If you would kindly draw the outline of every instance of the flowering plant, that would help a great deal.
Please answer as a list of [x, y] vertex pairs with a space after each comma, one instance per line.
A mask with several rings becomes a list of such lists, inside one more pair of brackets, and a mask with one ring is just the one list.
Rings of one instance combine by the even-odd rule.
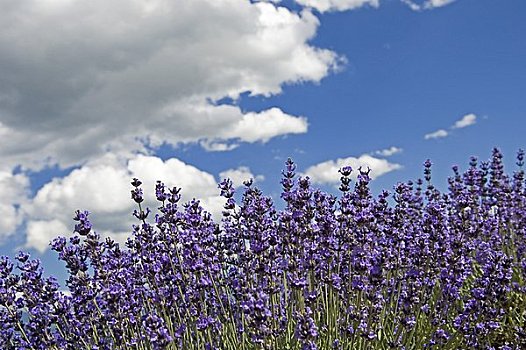
[[516, 156], [519, 169], [510, 176], [504, 172], [501, 152], [495, 149], [489, 162], [479, 162], [472, 157], [468, 170], [462, 174], [454, 166], [447, 193], [442, 193], [431, 184], [431, 161], [424, 162], [424, 179], [396, 184], [392, 197], [386, 190], [374, 198], [369, 189], [369, 171], [359, 169], [356, 182], [351, 189], [351, 167], [341, 168], [340, 198], [312, 188], [308, 178], [296, 178], [294, 164], [289, 158], [282, 179], [284, 210], [276, 210], [273, 201], [248, 181], [239, 204], [230, 180], [225, 180], [218, 185], [225, 200], [222, 222], [217, 224], [196, 199], [180, 206], [180, 188], [168, 189], [159, 181], [155, 189], [159, 207], [154, 222], [149, 222], [150, 208], [142, 208], [143, 194], [140, 180], [133, 179], [132, 197], [138, 207], [134, 214], [139, 220], [124, 248], [107, 237], [104, 241], [92, 228], [87, 212], [76, 211], [75, 235], [69, 238], [57, 237], [50, 245], [66, 265], [68, 293], [61, 291], [55, 277], [44, 277], [41, 263], [22, 251], [12, 260], [5, 256], [0, 258], [0, 348], [5, 349], [417, 349], [526, 349], [526, 197], [523, 150]]

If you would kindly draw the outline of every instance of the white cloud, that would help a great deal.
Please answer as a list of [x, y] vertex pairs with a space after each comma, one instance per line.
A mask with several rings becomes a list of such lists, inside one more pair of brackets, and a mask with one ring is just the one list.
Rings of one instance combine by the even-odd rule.
[[440, 129], [436, 131], [431, 133], [426, 134], [424, 137], [426, 140], [430, 139], [443, 138], [448, 136], [449, 134], [446, 130], [442, 129]]
[[[133, 220], [129, 215], [134, 206], [129, 197], [129, 178], [133, 175], [147, 179], [149, 173], [164, 179], [175, 179], [186, 195], [198, 197], [214, 213], [220, 212], [222, 204], [212, 175], [176, 160], [165, 161], [136, 155], [150, 153], [149, 147], [167, 144], [196, 143], [211, 151], [230, 151], [243, 143], [267, 142], [274, 137], [305, 133], [308, 127], [306, 118], [289, 114], [278, 108], [254, 112], [241, 110], [235, 103], [242, 93], [268, 96], [280, 93], [283, 85], [307, 82], [318, 82], [340, 66], [345, 60], [332, 51], [318, 48], [311, 44], [320, 23], [309, 9], [298, 13], [279, 6], [280, 1], [214, 0], [173, 1], [165, 0], [66, 1], [46, 0], [28, 0], [13, 3], [0, 11], [0, 137], [0, 172], [7, 175], [0, 177], [0, 236], [12, 234], [25, 216], [28, 226], [27, 246], [42, 250], [45, 243], [65, 227], [72, 227], [72, 211], [78, 208], [90, 209], [99, 231], [124, 236]], [[21, 198], [27, 198], [28, 181], [25, 175], [13, 175], [13, 169], [20, 165], [23, 170], [39, 170], [55, 164], [63, 168], [73, 166], [79, 167], [65, 178], [52, 180], [43, 187], [29, 203], [19, 203]], [[217, 105], [223, 97], [232, 98], [234, 105]], [[150, 186], [145, 192], [153, 191], [153, 179], [148, 179]]]
[[448, 5], [452, 3], [457, 0], [429, 0], [419, 3], [412, 0], [400, 0], [404, 3], [409, 6], [412, 10], [417, 11], [428, 10]]
[[367, 5], [374, 7], [379, 7], [379, 0], [294, 0], [299, 4], [305, 6], [314, 8], [320, 12], [335, 11], [342, 11], [355, 9]]
[[433, 8], [440, 7], [447, 5], [457, 0], [430, 0], [426, 2], [425, 6], [429, 8]]
[[338, 171], [341, 168], [345, 166], [350, 166], [354, 169], [351, 177], [355, 178], [358, 174], [358, 168], [361, 167], [366, 170], [368, 166], [371, 170], [369, 176], [374, 179], [387, 173], [401, 168], [401, 165], [395, 163], [391, 163], [384, 159], [376, 158], [366, 154], [356, 157], [341, 158], [334, 160], [330, 160], [311, 166], [306, 170], [304, 175], [309, 176], [309, 177], [313, 183], [324, 184], [339, 184], [341, 175]]
[[[370, 6], [376, 8], [380, 6], [380, 0], [295, 0], [296, 3], [304, 6], [313, 8], [322, 13], [330, 11], [343, 11], [356, 9], [365, 6]], [[417, 11], [428, 10], [444, 6], [452, 3], [457, 0], [428, 0], [424, 1], [402, 0], [400, 1], [409, 6], [412, 10]]]
[[245, 112], [234, 106], [218, 106], [213, 102], [225, 97], [237, 98], [243, 91], [255, 95], [270, 95], [280, 93], [282, 85], [303, 82], [318, 82], [341, 64], [342, 58], [331, 51], [314, 47], [310, 43], [319, 25], [318, 19], [308, 10], [296, 13], [271, 2], [251, 2], [244, 0], [207, 0], [175, 1], [117, 0], [71, 1], [30, 0], [17, 2], [3, 8], [0, 15], [0, 134], [2, 141], [0, 156], [3, 169], [11, 169], [19, 163], [26, 168], [39, 169], [46, 165], [57, 163], [62, 167], [78, 165], [110, 151], [130, 158], [137, 151], [146, 151], [141, 140], [151, 141], [155, 146], [164, 142], [171, 144], [194, 142], [212, 146], [211, 150], [227, 150], [232, 142], [264, 142], [276, 136], [306, 132], [306, 120], [275, 108], [257, 113]]
[[25, 248], [33, 248], [43, 254], [49, 247], [49, 244], [51, 240], [58, 236], [69, 236], [71, 231], [72, 220], [66, 224], [64, 222], [57, 219], [49, 219], [47, 220], [32, 220], [28, 222], [26, 231], [27, 232]]
[[19, 208], [27, 201], [29, 186], [29, 180], [25, 174], [13, 174], [12, 172], [0, 171], [0, 243], [6, 238], [14, 233], [17, 226], [21, 223], [22, 215]]
[[206, 140], [204, 140], [200, 142], [200, 143], [203, 148], [208, 151], [219, 152], [226, 151], [230, 151], [239, 147], [239, 144], [235, 143], [229, 143]]
[[462, 128], [475, 124], [477, 118], [475, 114], [466, 114], [468, 115], [464, 115], [460, 120], [456, 121], [452, 128], [456, 129], [458, 128]]
[[[258, 113], [250, 112], [243, 114], [238, 106], [222, 105], [216, 106], [208, 104], [201, 104], [194, 102], [186, 102], [186, 103], [168, 107], [162, 112], [166, 115], [192, 115], [192, 119], [189, 119], [183, 126], [179, 120], [167, 118], [166, 124], [168, 128], [164, 130], [160, 130], [154, 135], [150, 136], [149, 141], [154, 145], [160, 144], [164, 141], [171, 140], [167, 142], [174, 144], [172, 139], [189, 142], [193, 140], [200, 140], [201, 145], [209, 150], [216, 151], [230, 150], [237, 147], [239, 141], [252, 143], [257, 142], [267, 142], [272, 138], [280, 135], [305, 133], [309, 127], [306, 118], [292, 116], [285, 113], [278, 108], [271, 108]], [[233, 144], [226, 141], [235, 140]], [[207, 127], [202, 127], [205, 122]]]
[[254, 175], [248, 167], [244, 166], [239, 167], [234, 169], [229, 169], [224, 171], [219, 174], [220, 179], [224, 179], [228, 178], [232, 181], [235, 187], [239, 187], [243, 186], [243, 182], [247, 180], [253, 179], [255, 182], [259, 182], [265, 179], [263, 175]]
[[155, 197], [155, 184], [157, 180], [163, 181], [170, 188], [174, 186], [182, 187], [182, 203], [195, 197], [201, 199], [203, 206], [219, 218], [224, 201], [220, 196], [214, 176], [174, 158], [164, 161], [157, 157], [138, 155], [126, 162], [110, 154], [101, 158], [73, 171], [67, 177], [54, 179], [39, 190], [32, 202], [23, 207], [28, 217], [26, 248], [34, 248], [42, 252], [48, 248], [48, 242], [58, 235], [69, 235], [74, 227], [73, 215], [76, 209], [91, 211], [92, 222], [96, 231], [102, 234], [112, 236], [122, 243], [131, 231], [131, 225], [137, 222], [131, 214], [136, 207], [130, 196], [130, 180], [135, 176], [143, 182], [145, 204], [153, 210], [158, 206]]
[[411, 10], [416, 11], [420, 11], [422, 10], [421, 5], [419, 5], [410, 0], [401, 0], [401, 2], [407, 5]]
[[375, 154], [380, 155], [386, 157], [392, 156], [392, 155], [400, 153], [404, 150], [403, 149], [398, 147], [392, 146], [392, 147], [374, 152]]
[[229, 129], [218, 136], [227, 139], [239, 139], [246, 142], [254, 142], [259, 141], [266, 142], [271, 138], [281, 133], [291, 134], [306, 133], [308, 125], [306, 119], [302, 117], [293, 117], [284, 113], [278, 108], [272, 108], [259, 113], [248, 113], [242, 116], [240, 120]]
[[[471, 113], [471, 114], [464, 115], [461, 119], [457, 120], [450, 128], [450, 130], [458, 129], [467, 127], [472, 125], [476, 123], [477, 116], [476, 115]], [[449, 136], [449, 132], [443, 129], [440, 129], [436, 131], [431, 133], [426, 134], [424, 137], [426, 140], [430, 139], [443, 138]]]

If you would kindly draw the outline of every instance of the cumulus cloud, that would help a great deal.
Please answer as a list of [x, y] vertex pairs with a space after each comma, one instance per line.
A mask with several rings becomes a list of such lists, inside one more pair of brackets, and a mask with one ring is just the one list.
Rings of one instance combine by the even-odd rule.
[[262, 181], [266, 178], [262, 175], [254, 175], [248, 167], [244, 166], [239, 167], [234, 169], [229, 169], [224, 171], [219, 174], [220, 179], [224, 179], [228, 178], [232, 181], [235, 187], [239, 187], [243, 186], [243, 182], [252, 179], [256, 182]]
[[417, 11], [428, 10], [436, 8], [445, 6], [452, 3], [457, 0], [428, 0], [421, 2], [416, 2], [412, 0], [401, 0], [401, 1], [409, 6], [412, 10]]
[[363, 6], [368, 5], [374, 7], [379, 7], [379, 0], [294, 0], [299, 4], [310, 7], [314, 8], [320, 12], [335, 11], [342, 11], [355, 9]]
[[213, 175], [173, 158], [164, 161], [154, 156], [138, 155], [127, 161], [109, 154], [71, 172], [67, 177], [54, 179], [39, 190], [32, 201], [22, 207], [28, 216], [26, 248], [33, 248], [42, 252], [48, 248], [49, 241], [58, 235], [68, 235], [75, 225], [72, 219], [75, 209], [88, 210], [92, 213], [91, 218], [95, 229], [104, 235], [111, 236], [119, 241], [124, 242], [136, 220], [131, 214], [136, 207], [130, 196], [130, 180], [135, 176], [143, 182], [142, 188], [145, 196], [145, 204], [154, 210], [158, 205], [155, 199], [155, 184], [157, 180], [163, 181], [168, 187], [182, 187], [182, 202], [196, 198], [201, 199], [203, 206], [218, 218], [224, 202], [219, 193], [216, 180]]
[[[305, 133], [308, 128], [306, 117], [289, 114], [277, 107], [257, 112], [243, 111], [235, 104], [241, 93], [269, 96], [280, 93], [283, 85], [307, 82], [318, 82], [340, 66], [345, 60], [334, 52], [316, 47], [310, 43], [321, 23], [309, 10], [294, 12], [278, 5], [280, 1], [214, 0], [173, 1], [165, 0], [66, 1], [46, 0], [16, 1], [0, 10], [0, 136], [2, 143], [0, 155], [0, 236], [13, 233], [24, 217], [28, 218], [28, 246], [42, 250], [43, 244], [65, 227], [71, 227], [71, 211], [77, 208], [92, 209], [100, 231], [125, 235], [131, 222], [128, 182], [133, 173], [146, 179], [148, 171], [161, 177], [162, 173], [135, 169], [136, 164], [150, 163], [149, 168], [164, 169], [167, 178], [175, 174], [185, 192], [199, 198], [216, 213], [221, 208], [213, 175], [174, 160], [168, 162], [138, 157], [164, 144], [177, 146], [183, 143], [196, 143], [210, 151], [231, 151], [243, 143], [266, 142], [275, 137]], [[13, 175], [13, 169], [40, 170], [55, 164], [62, 168], [76, 166], [76, 170], [63, 179], [55, 179], [44, 186], [28, 204], [20, 203], [29, 185], [26, 175]], [[232, 105], [217, 104], [226, 97], [233, 101]]]
[[448, 131], [447, 131], [443, 129], [439, 129], [439, 130], [426, 134], [424, 137], [426, 140], [431, 139], [443, 138], [448, 136], [449, 135]]
[[322, 184], [339, 184], [341, 175], [338, 171], [341, 168], [345, 166], [351, 166], [353, 169], [352, 177], [357, 178], [359, 166], [363, 169], [370, 168], [371, 170], [369, 176], [373, 179], [395, 170], [401, 169], [401, 164], [391, 163], [384, 159], [373, 157], [367, 154], [356, 157], [341, 158], [334, 160], [330, 160], [311, 166], [306, 170], [304, 175], [309, 176], [309, 177], [313, 183]]
[[[471, 113], [471, 114], [464, 115], [461, 119], [457, 120], [449, 129], [451, 130], [463, 128], [470, 126], [476, 123], [477, 117], [476, 115]], [[443, 129], [440, 129], [436, 131], [431, 133], [426, 134], [424, 137], [426, 140], [430, 139], [443, 138], [449, 136], [449, 132]]]
[[403, 149], [398, 147], [392, 146], [390, 148], [376, 151], [374, 152], [376, 155], [380, 155], [386, 157], [392, 156], [392, 155], [400, 153], [404, 150]]
[[6, 238], [14, 233], [16, 228], [20, 223], [22, 219], [22, 214], [20, 210], [20, 206], [26, 203], [29, 189], [29, 180], [25, 174], [15, 174], [11, 172], [4, 171], [0, 171], [0, 243]]
[[255, 113], [242, 111], [236, 106], [219, 106], [214, 103], [227, 96], [235, 100], [245, 91], [253, 95], [270, 95], [280, 93], [283, 83], [318, 82], [341, 64], [341, 57], [329, 50], [320, 49], [309, 44], [319, 25], [318, 19], [308, 10], [297, 13], [271, 2], [196, 0], [189, 1], [97, 0], [88, 3], [78, 1], [29, 0], [6, 6], [0, 13], [0, 132], [3, 146], [0, 153], [4, 170], [20, 164], [26, 168], [37, 169], [56, 163], [63, 167], [82, 164], [109, 151], [129, 157], [138, 151], [145, 151], [144, 142], [153, 145], [195, 142], [210, 146], [208, 150], [229, 150], [238, 142], [264, 142], [276, 136], [306, 132], [306, 120], [275, 108]]
[[468, 114], [464, 116], [459, 120], [451, 127], [457, 129], [459, 128], [463, 128], [475, 124], [477, 118], [475, 114]]
[[[305, 133], [308, 128], [308, 123], [305, 117], [297, 117], [286, 114], [278, 108], [271, 108], [258, 113], [252, 112], [242, 113], [239, 107], [230, 105], [222, 105], [214, 106], [209, 104], [188, 103], [168, 107], [162, 112], [168, 115], [190, 114], [194, 117], [181, 126], [181, 121], [174, 119], [166, 118], [167, 129], [158, 131], [155, 135], [151, 135], [147, 141], [152, 145], [158, 145], [164, 142], [173, 143], [172, 139], [184, 141], [200, 140], [201, 145], [207, 150], [220, 151], [230, 150], [239, 146], [239, 142], [267, 142], [272, 138], [279, 135]], [[202, 125], [206, 120], [207, 128]]]
[[32, 220], [28, 222], [26, 230], [26, 241], [25, 248], [33, 248], [43, 254], [49, 247], [50, 241], [56, 237], [61, 236], [68, 236], [71, 231], [71, 221], [67, 224], [60, 220], [56, 219], [51, 219], [47, 220]]
[[306, 119], [302, 117], [293, 117], [284, 113], [278, 108], [272, 108], [259, 113], [248, 113], [242, 116], [240, 120], [229, 129], [217, 136], [226, 139], [239, 139], [246, 142], [254, 142], [259, 141], [266, 142], [277, 134], [281, 133], [292, 134], [306, 133], [308, 125]]

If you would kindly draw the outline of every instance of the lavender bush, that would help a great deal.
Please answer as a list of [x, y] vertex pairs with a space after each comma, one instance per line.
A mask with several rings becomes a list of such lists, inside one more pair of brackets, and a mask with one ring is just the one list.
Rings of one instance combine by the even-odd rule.
[[51, 247], [65, 263], [69, 276], [66, 283], [70, 293], [63, 293], [54, 277], [44, 278], [41, 263], [22, 251], [12, 260], [7, 257], [0, 257], [0, 347], [4, 349], [353, 349], [526, 349], [526, 197], [523, 150], [517, 156], [518, 170], [511, 175], [504, 173], [501, 153], [495, 148], [490, 161], [478, 163], [474, 157], [463, 175], [454, 166], [447, 193], [441, 193], [431, 184], [431, 162], [424, 163], [424, 180], [397, 184], [392, 195], [385, 191], [375, 198], [370, 192], [368, 171], [359, 168], [356, 183], [351, 187], [351, 167], [341, 168], [340, 198], [312, 188], [308, 178], [295, 178], [295, 164], [288, 159], [282, 179], [284, 210], [276, 210], [272, 200], [247, 181], [241, 202], [236, 203], [232, 182], [226, 179], [218, 186], [226, 202], [221, 223], [215, 223], [196, 200], [180, 206], [180, 188], [168, 189], [159, 181], [155, 189], [159, 207], [154, 222], [149, 223], [150, 209], [142, 207], [143, 195], [140, 180], [133, 179], [132, 197], [138, 207], [134, 214], [139, 220], [124, 248], [108, 238], [104, 240], [92, 229], [87, 212], [76, 211], [75, 235], [68, 239], [60, 236], [51, 242]]

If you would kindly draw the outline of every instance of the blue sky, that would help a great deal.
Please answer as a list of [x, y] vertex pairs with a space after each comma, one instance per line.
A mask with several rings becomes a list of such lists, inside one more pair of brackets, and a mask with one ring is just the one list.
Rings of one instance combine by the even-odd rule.
[[217, 214], [222, 204], [215, 186], [222, 176], [231, 175], [238, 184], [246, 177], [255, 177], [258, 187], [278, 198], [280, 169], [288, 156], [297, 161], [299, 171], [310, 176], [318, 187], [336, 193], [337, 168], [342, 164], [372, 166], [373, 190], [390, 189], [398, 182], [420, 177], [424, 159], [432, 159], [435, 183], [444, 190], [453, 163], [465, 167], [471, 155], [487, 160], [494, 145], [503, 151], [508, 170], [513, 170], [515, 151], [525, 147], [526, 117], [526, 3], [522, 0], [436, 0], [413, 2], [394, 0], [296, 0], [251, 2], [247, 0], [94, 1], [87, 5], [79, 1], [37, 0], [4, 4], [0, 24], [0, 254], [13, 256], [18, 249], [28, 250], [43, 260], [50, 273], [62, 274], [55, 254], [47, 250], [47, 242], [56, 235], [69, 235], [73, 228], [72, 216], [76, 209], [92, 210], [93, 223], [98, 232], [124, 240], [132, 222], [129, 178], [136, 176], [143, 179], [151, 196], [155, 179], [183, 187], [184, 198], [200, 197], [208, 209]]

